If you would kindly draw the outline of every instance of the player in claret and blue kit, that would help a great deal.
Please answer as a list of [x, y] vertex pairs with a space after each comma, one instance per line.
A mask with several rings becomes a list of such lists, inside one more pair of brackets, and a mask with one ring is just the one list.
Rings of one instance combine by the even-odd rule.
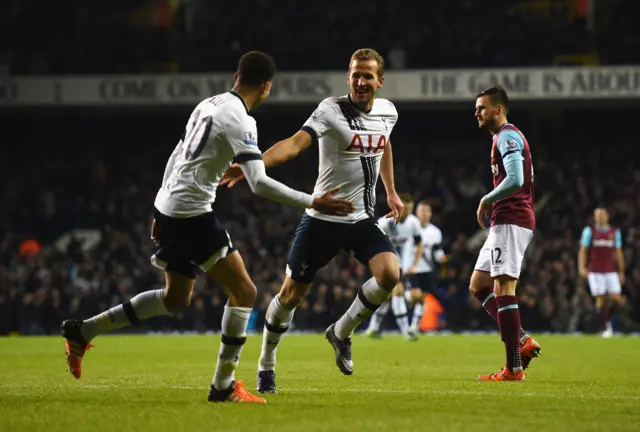
[[484, 228], [484, 220], [490, 216], [490, 233], [481, 250], [470, 283], [470, 290], [481, 303], [487, 312], [498, 324], [499, 330], [506, 349], [506, 366], [496, 373], [477, 377], [482, 381], [521, 381], [525, 379], [524, 370], [532, 359], [540, 353], [540, 345], [522, 330], [516, 294], [516, 288], [525, 252], [532, 238], [535, 227], [534, 200], [534, 174], [529, 144], [520, 130], [507, 121], [508, 97], [503, 88], [496, 86], [477, 94], [475, 114], [480, 128], [488, 130], [493, 136], [491, 152], [491, 167], [494, 189], [481, 199], [476, 216], [480, 226]]
[[593, 216], [594, 224], [584, 228], [581, 238], [578, 260], [580, 276], [587, 278], [591, 293], [595, 300], [600, 322], [601, 336], [607, 338], [613, 336], [613, 329], [611, 325], [610, 318], [617, 306], [623, 304], [622, 286], [625, 282], [625, 262], [622, 247], [622, 236], [620, 230], [609, 224], [609, 215], [605, 208], [596, 208]]

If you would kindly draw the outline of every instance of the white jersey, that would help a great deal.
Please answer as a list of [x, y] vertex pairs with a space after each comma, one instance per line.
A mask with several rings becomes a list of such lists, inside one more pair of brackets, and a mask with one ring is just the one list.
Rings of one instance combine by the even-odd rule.
[[[435, 262], [439, 263], [443, 261], [444, 253], [440, 247], [442, 240], [442, 232], [438, 227], [432, 224], [428, 224], [427, 226], [420, 226], [421, 237], [423, 245], [423, 255], [417, 267], [417, 273], [433, 272], [435, 268]], [[434, 247], [436, 248], [434, 253]]]
[[396, 224], [393, 218], [382, 217], [377, 222], [380, 227], [387, 235], [396, 249], [400, 264], [401, 269], [405, 272], [412, 266], [415, 260], [416, 247], [421, 241], [420, 223], [418, 218], [414, 214], [409, 214], [405, 219]]
[[169, 216], [181, 218], [193, 216], [212, 211], [211, 205], [215, 200], [217, 187], [225, 171], [230, 165], [233, 159], [240, 155], [261, 156], [257, 141], [257, 129], [255, 119], [249, 115], [243, 100], [237, 93], [227, 92], [204, 100], [197, 105], [190, 117], [183, 136], [174, 150], [166, 166], [162, 185], [157, 194], [154, 205], [162, 213]]
[[216, 190], [223, 175], [232, 162], [240, 163], [243, 172], [252, 191], [256, 194], [284, 204], [306, 207], [311, 207], [313, 200], [312, 196], [292, 189], [270, 178], [266, 175], [260, 151], [258, 147], [256, 122], [249, 114], [243, 99], [240, 95], [232, 91], [206, 99], [198, 104], [191, 115], [183, 136], [174, 150], [166, 166], [162, 185], [157, 194], [154, 205], [162, 213], [168, 216], [179, 218], [195, 216], [212, 211], [212, 206], [216, 196]]
[[328, 216], [311, 209], [305, 210], [309, 215], [316, 218], [335, 222], [352, 223], [365, 219], [374, 217], [374, 208], [376, 199], [375, 190], [378, 177], [381, 159], [393, 128], [397, 121], [398, 114], [394, 105], [386, 99], [376, 98], [370, 112], [364, 112], [351, 103], [349, 96], [331, 97], [323, 100], [301, 128], [310, 133], [314, 140], [319, 140], [319, 172], [314, 191], [314, 196], [341, 187], [336, 197], [345, 199], [353, 203], [357, 210], [347, 216]]

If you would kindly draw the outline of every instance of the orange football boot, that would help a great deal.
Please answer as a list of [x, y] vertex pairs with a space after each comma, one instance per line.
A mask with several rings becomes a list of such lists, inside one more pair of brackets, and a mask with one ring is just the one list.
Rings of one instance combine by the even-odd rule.
[[244, 386], [244, 382], [242, 381], [232, 382], [232, 383], [228, 390], [217, 390], [212, 385], [209, 393], [208, 400], [211, 402], [223, 402], [246, 403], [254, 403], [265, 404], [267, 403], [266, 399], [254, 395], [248, 392]]
[[530, 362], [540, 354], [541, 354], [541, 349], [540, 344], [536, 341], [530, 336], [528, 336], [525, 342], [521, 345], [520, 350], [522, 361], [523, 369], [528, 369]]
[[78, 380], [82, 374], [82, 360], [87, 350], [94, 346], [93, 345], [85, 341], [80, 331], [80, 326], [82, 325], [82, 321], [78, 320], [65, 320], [61, 326], [61, 333], [65, 339], [65, 349], [69, 371]]
[[525, 376], [524, 371], [520, 371], [515, 373], [510, 371], [506, 366], [497, 372], [490, 375], [482, 376], [478, 376], [478, 381], [525, 381]]

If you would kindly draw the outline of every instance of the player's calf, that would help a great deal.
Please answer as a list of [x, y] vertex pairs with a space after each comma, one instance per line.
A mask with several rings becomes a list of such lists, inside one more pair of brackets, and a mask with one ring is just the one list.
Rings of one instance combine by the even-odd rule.
[[249, 394], [244, 388], [241, 382], [236, 383], [235, 374], [246, 339], [246, 329], [251, 313], [257, 290], [249, 276], [238, 252], [235, 251], [218, 261], [207, 273], [222, 286], [226, 288], [230, 298], [224, 309], [221, 326], [221, 342], [210, 394], [210, 401], [213, 394], [220, 398], [224, 397], [235, 402], [255, 402], [255, 396]]
[[295, 309], [308, 293], [310, 285], [309, 283], [304, 283], [295, 281], [287, 276], [280, 292], [278, 295], [279, 301], [281, 305], [289, 309]]
[[397, 325], [401, 333], [406, 337], [410, 337], [409, 333], [408, 310], [404, 295], [400, 293], [397, 293], [395, 289], [391, 298], [391, 308]]
[[419, 328], [420, 322], [424, 313], [424, 294], [421, 289], [417, 288], [413, 288], [411, 291], [411, 298], [414, 304], [412, 321], [411, 322], [409, 329], [410, 334], [414, 336], [416, 340], [419, 333]]
[[[77, 320], [70, 320], [64, 321], [61, 327], [61, 333], [66, 340], [65, 349], [70, 371], [74, 377], [81, 378], [81, 361], [92, 340], [98, 335], [113, 331], [139, 322], [155, 316], [167, 315], [171, 313], [166, 304], [165, 290], [149, 290], [141, 293], [129, 300], [98, 315], [83, 321]], [[188, 288], [181, 291], [189, 293], [187, 298], [190, 298], [190, 289], [193, 285], [193, 280], [188, 279]], [[167, 274], [167, 282], [169, 283], [171, 275]]]
[[[303, 298], [309, 288], [309, 284], [294, 281], [291, 277], [287, 276], [280, 293], [273, 298], [266, 312], [265, 325], [263, 332], [262, 348], [259, 360], [258, 367], [259, 374], [264, 371], [275, 371], [276, 361], [276, 352], [281, 339], [288, 330], [292, 323], [296, 307], [301, 298]], [[273, 381], [273, 387], [270, 391], [275, 393], [275, 378]], [[262, 390], [258, 381], [258, 391]], [[284, 304], [282, 297], [289, 303]]]
[[351, 337], [354, 331], [360, 323], [368, 318], [377, 310], [380, 305], [386, 301], [390, 294], [391, 289], [386, 289], [380, 286], [375, 277], [369, 279], [363, 286], [349, 308], [341, 318], [327, 329], [325, 336], [334, 349], [336, 360], [336, 364], [344, 374], [349, 375], [353, 372], [353, 363], [351, 357]]

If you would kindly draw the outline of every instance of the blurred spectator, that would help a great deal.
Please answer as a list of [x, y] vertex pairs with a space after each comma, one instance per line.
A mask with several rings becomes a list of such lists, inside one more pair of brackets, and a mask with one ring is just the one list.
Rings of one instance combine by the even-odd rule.
[[640, 16], [640, 3], [629, 0], [597, 1], [595, 12], [587, 17], [580, 11], [578, 2], [555, 1], [467, 0], [435, 0], [416, 2], [407, 8], [398, 2], [366, 0], [310, 2], [301, 3], [295, 0], [280, 0], [277, 5], [265, 0], [237, 0], [233, 2], [194, 0], [112, 0], [108, 2], [11, 0], [3, 3], [0, 15], [0, 63], [14, 74], [92, 74], [158, 72], [201, 72], [234, 70], [240, 53], [253, 49], [263, 50], [273, 55], [281, 70], [343, 70], [346, 65], [345, 59], [357, 48], [372, 47], [389, 56], [390, 68], [435, 68], [551, 65], [559, 58], [581, 56], [598, 59], [607, 64], [630, 64], [638, 61], [640, 40], [636, 17]]
[[[73, 111], [9, 111], [0, 120], [8, 145], [0, 167], [0, 333], [55, 334], [63, 317], [87, 317], [134, 296], [138, 291], [161, 288], [164, 276], [148, 263], [153, 247], [148, 239], [153, 201], [167, 159], [181, 133], [186, 113], [181, 111]], [[638, 331], [640, 316], [640, 171], [628, 156], [639, 143], [632, 127], [638, 108], [574, 110], [553, 110], [554, 123], [538, 117], [539, 109], [526, 110], [514, 103], [512, 120], [523, 129], [531, 141], [536, 177], [538, 227], [528, 251], [518, 293], [524, 326], [533, 331], [597, 331], [597, 321], [585, 282], [577, 278], [576, 259], [579, 235], [596, 205], [608, 205], [614, 223], [622, 228], [627, 265], [626, 306], [618, 313], [615, 325], [622, 331]], [[479, 197], [490, 187], [489, 154], [490, 136], [477, 130], [468, 111], [401, 111], [401, 119], [393, 136], [397, 191], [413, 193], [416, 199], [427, 199], [434, 208], [434, 223], [441, 227], [445, 237], [444, 248], [452, 259], [440, 269], [439, 290], [445, 312], [440, 325], [455, 331], [495, 329], [495, 325], [467, 290], [469, 277], [485, 234], [476, 228], [475, 211]], [[260, 291], [253, 322], [261, 330], [267, 305], [280, 288], [290, 242], [302, 211], [253, 196], [245, 183], [230, 190], [220, 189], [215, 208], [239, 248]], [[322, 270], [296, 314], [294, 325], [299, 330], [320, 330], [344, 312], [367, 276], [367, 270], [343, 253]], [[175, 317], [154, 319], [133, 330], [218, 330], [226, 298], [222, 289], [204, 278], [197, 279], [191, 309]], [[295, 110], [257, 112], [263, 150], [301, 124], [311, 110], [303, 107]], [[307, 191], [312, 189], [317, 171], [317, 154], [313, 148], [292, 162], [269, 172], [278, 179]], [[434, 125], [426, 136], [417, 140], [414, 127], [426, 118]], [[379, 184], [377, 215], [386, 213], [384, 191]], [[19, 253], [26, 243], [29, 253]]]

